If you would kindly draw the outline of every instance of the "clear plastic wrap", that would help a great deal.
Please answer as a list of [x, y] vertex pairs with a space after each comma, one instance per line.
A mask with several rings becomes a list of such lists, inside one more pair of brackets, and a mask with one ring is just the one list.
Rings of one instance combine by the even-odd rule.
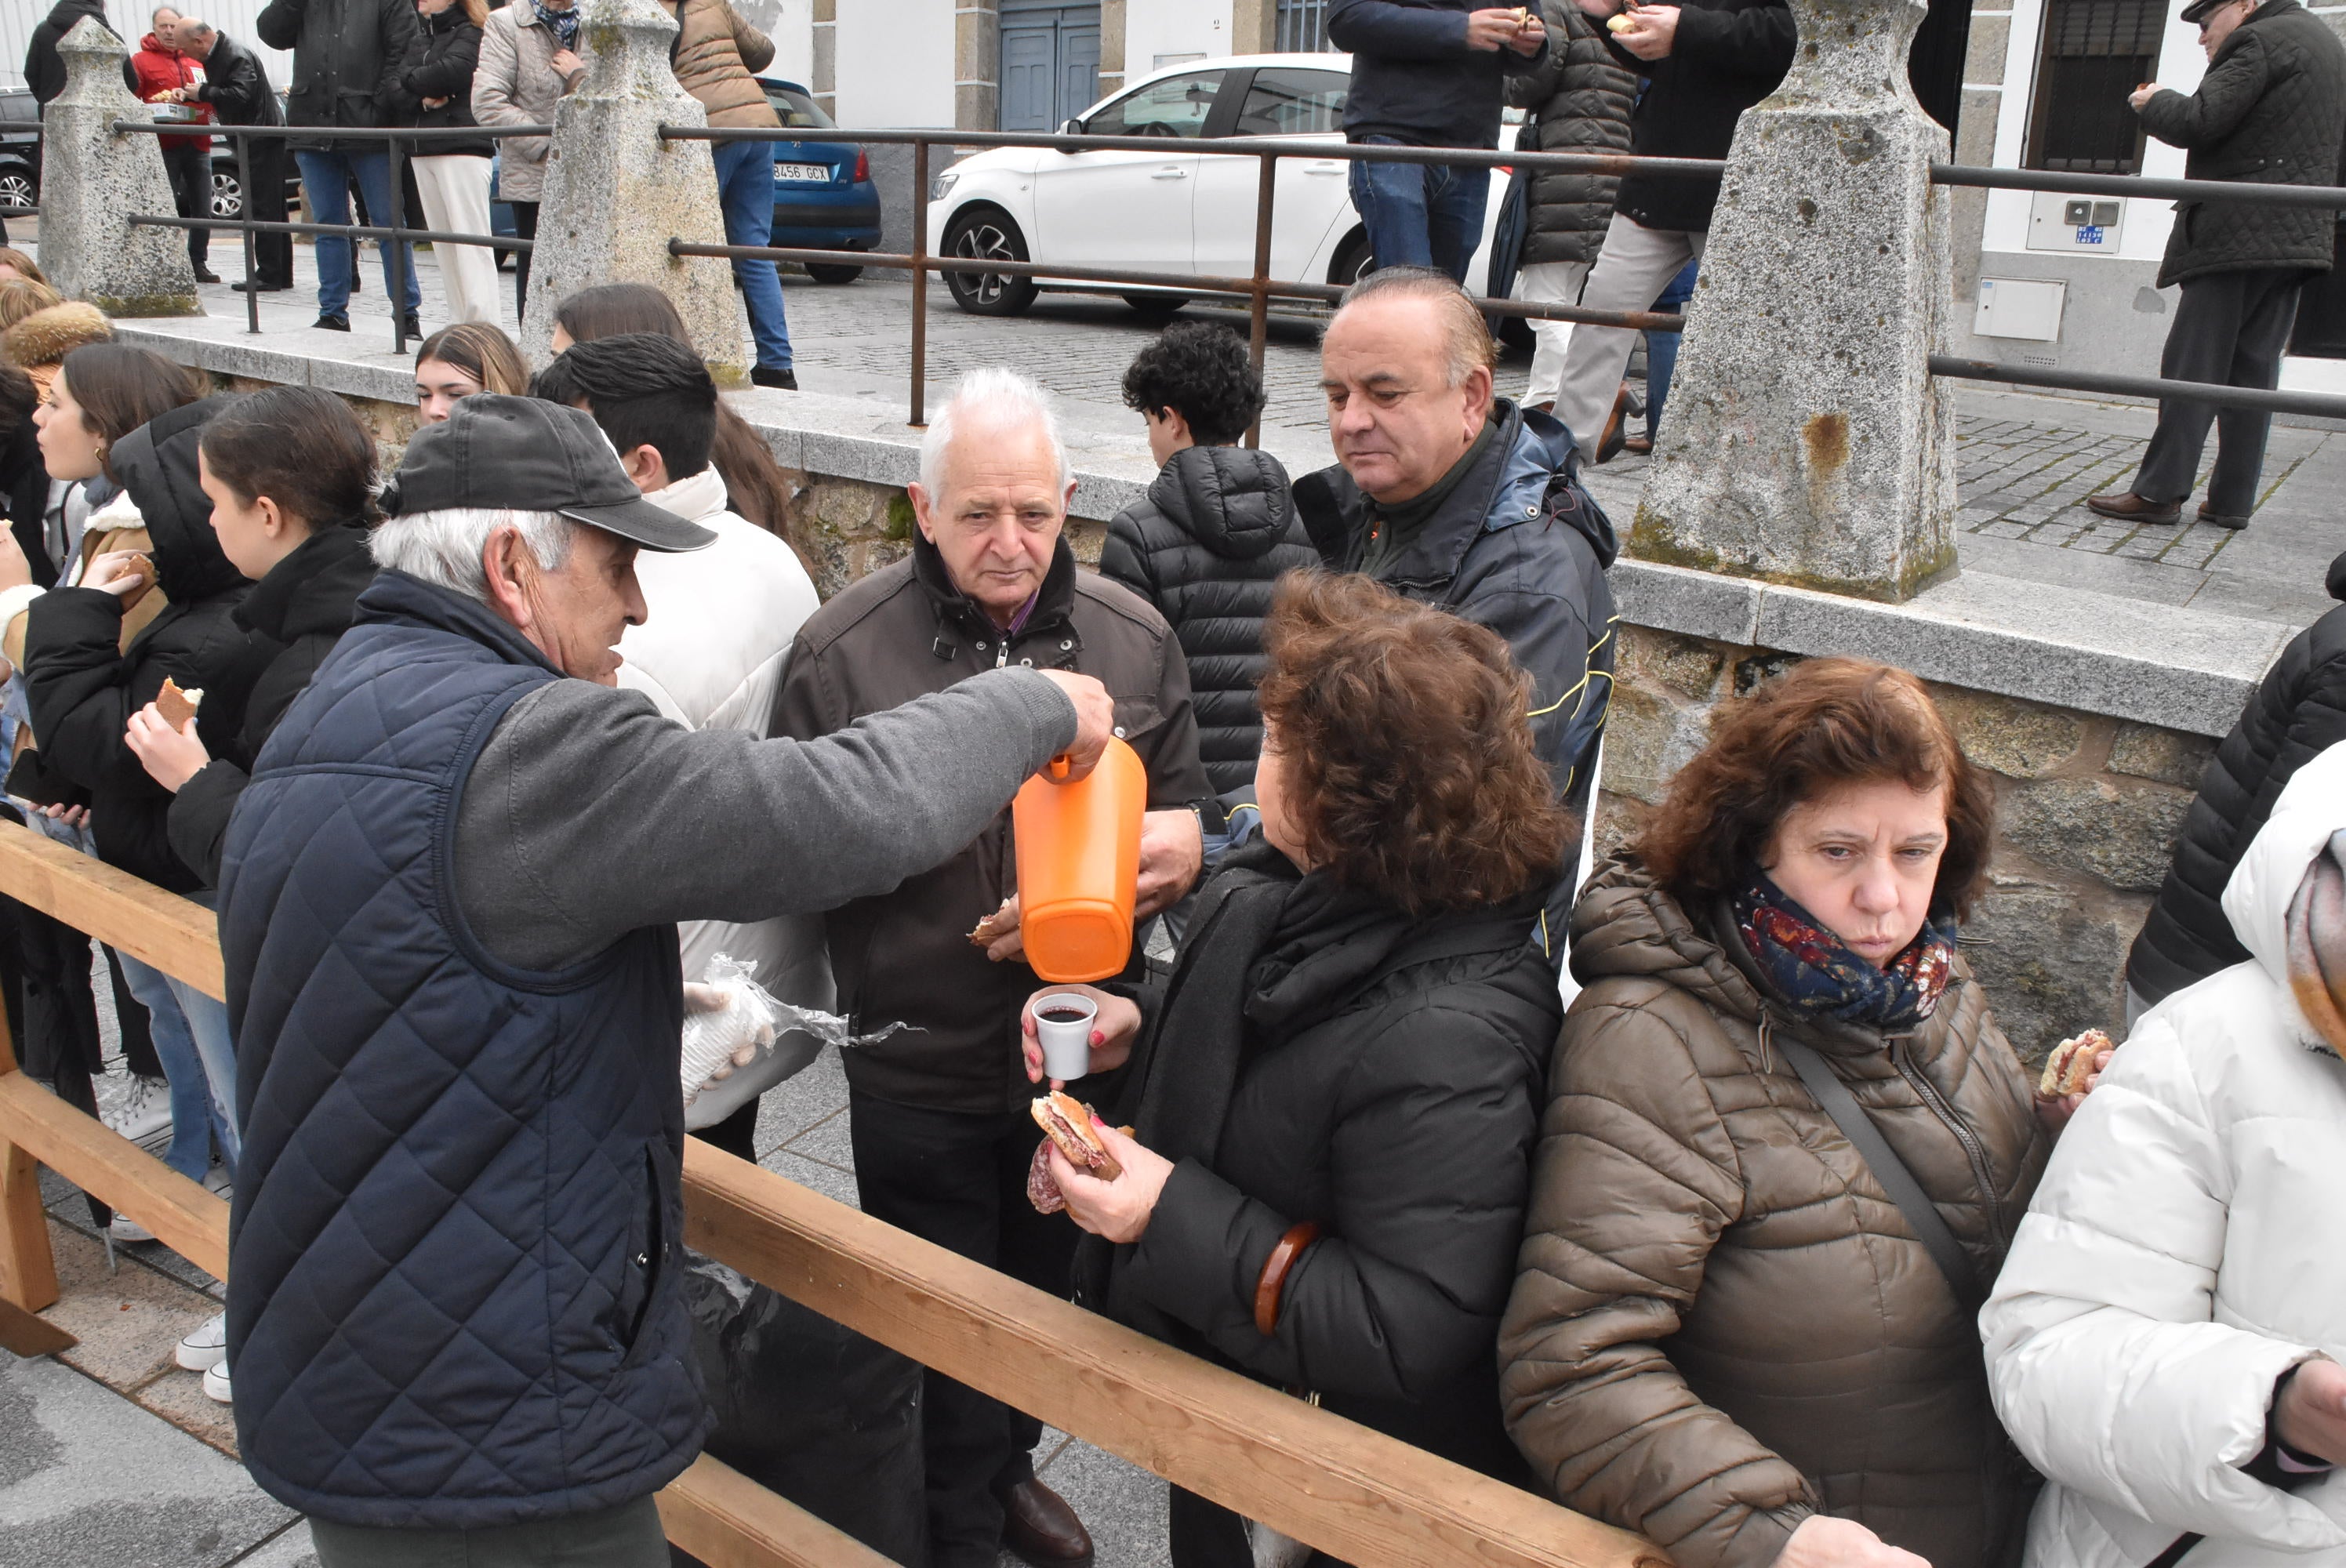
[[682, 1028], [681, 1078], [684, 1104], [690, 1106], [706, 1086], [751, 1064], [775, 1044], [781, 1023], [780, 1003], [753, 980], [757, 964], [720, 953], [711, 959], [704, 981], [688, 988], [688, 1008]]

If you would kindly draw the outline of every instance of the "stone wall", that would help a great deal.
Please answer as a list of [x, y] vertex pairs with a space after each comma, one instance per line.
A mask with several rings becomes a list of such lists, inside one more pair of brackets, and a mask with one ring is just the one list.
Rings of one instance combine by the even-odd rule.
[[[2123, 968], [2127, 950], [2166, 872], [2172, 844], [2215, 742], [2201, 736], [1933, 682], [1930, 687], [1973, 761], [1989, 770], [1997, 793], [1999, 822], [1988, 893], [1962, 932], [1962, 952], [1984, 983], [2013, 1044], [2032, 1062], [2061, 1039], [2094, 1023], [2123, 1037]], [[1670, 777], [1703, 745], [1713, 708], [1798, 660], [1795, 656], [1624, 625], [1604, 766], [1600, 846], [1617, 848], [1666, 794]]]

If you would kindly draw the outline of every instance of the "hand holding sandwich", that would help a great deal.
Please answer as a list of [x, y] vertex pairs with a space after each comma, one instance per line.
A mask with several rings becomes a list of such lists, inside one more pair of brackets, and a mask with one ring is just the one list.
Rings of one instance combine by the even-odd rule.
[[198, 738], [192, 715], [177, 729], [164, 718], [156, 703], [150, 703], [130, 715], [125, 736], [126, 744], [158, 784], [175, 794], [211, 760], [205, 744]]
[[1466, 45], [1476, 51], [1494, 52], [1504, 46], [1528, 57], [1537, 54], [1545, 37], [1545, 25], [1535, 6], [1484, 8], [1469, 12], [1466, 20]]
[[1146, 1230], [1174, 1165], [1137, 1143], [1129, 1135], [1093, 1117], [1090, 1131], [1119, 1172], [1112, 1180], [1076, 1166], [1053, 1141], [1046, 1141], [1049, 1171], [1070, 1217], [1083, 1229], [1118, 1245], [1137, 1241]]

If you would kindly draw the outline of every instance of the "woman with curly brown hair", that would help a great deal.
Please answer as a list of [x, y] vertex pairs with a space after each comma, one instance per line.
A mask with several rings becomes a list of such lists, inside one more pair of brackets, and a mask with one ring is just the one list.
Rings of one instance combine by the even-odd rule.
[[1955, 924], [1984, 886], [1994, 796], [1919, 681], [1903, 671], [1849, 658], [1807, 662], [1719, 713], [1709, 745], [1683, 769], [1629, 853], [1592, 879], [1574, 911], [1573, 968], [1583, 983], [1556, 1046], [1517, 1282], [1501, 1338], [1503, 1394], [1511, 1432], [1545, 1486], [1566, 1505], [1652, 1537], [1684, 1568], [1980, 1568], [2018, 1561], [2030, 1479], [1994, 1420], [1974, 1318], [2044, 1167], [2058, 1108], [2032, 1109], [2032, 1085], [1955, 949]]
[[[1137, 1124], [1135, 1135], [1101, 1131], [1123, 1170], [1113, 1182], [1077, 1174], [1054, 1150], [1047, 1167], [1075, 1222], [1090, 1234], [1076, 1267], [1080, 1299], [1156, 1337], [1317, 1400], [1353, 1420], [1494, 1473], [1521, 1473], [1500, 1425], [1492, 1349], [1518, 1244], [1544, 1057], [1555, 1035], [1560, 1003], [1532, 930], [1570, 829], [1531, 740], [1525, 680], [1496, 635], [1441, 611], [1405, 601], [1365, 577], [1290, 574], [1266, 623], [1265, 742], [1257, 771], [1263, 838], [1230, 853], [1200, 894], [1188, 943], [1168, 986], [1130, 998], [1095, 992], [1094, 1073], [1076, 1088]], [[1179, 1568], [1254, 1563], [1247, 1522], [1178, 1488], [1172, 1496], [1171, 1553]], [[1042, 1074], [1030, 1003], [1025, 1029], [1030, 1078]]]

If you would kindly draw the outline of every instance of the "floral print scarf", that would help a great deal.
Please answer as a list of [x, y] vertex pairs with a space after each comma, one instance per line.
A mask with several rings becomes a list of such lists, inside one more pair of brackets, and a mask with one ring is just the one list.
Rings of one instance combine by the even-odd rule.
[[1800, 1011], [1886, 1031], [1908, 1029], [1928, 1018], [1951, 980], [1956, 926], [1952, 911], [1936, 911], [1912, 942], [1880, 968], [1852, 951], [1756, 867], [1729, 901], [1738, 932], [1765, 978], [1782, 999]]

